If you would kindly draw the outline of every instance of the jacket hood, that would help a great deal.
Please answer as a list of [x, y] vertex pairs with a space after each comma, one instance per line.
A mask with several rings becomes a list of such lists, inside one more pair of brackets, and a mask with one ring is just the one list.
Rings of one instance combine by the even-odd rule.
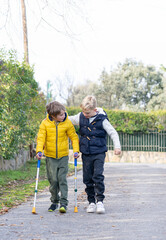
[[106, 113], [102, 108], [98, 108], [97, 106], [97, 113], [100, 114], [106, 115]]

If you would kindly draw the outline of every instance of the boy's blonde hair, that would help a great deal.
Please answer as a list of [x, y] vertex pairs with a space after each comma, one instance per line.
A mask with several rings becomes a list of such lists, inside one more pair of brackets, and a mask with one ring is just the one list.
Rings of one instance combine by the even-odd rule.
[[46, 109], [48, 114], [55, 117], [59, 114], [60, 114], [62, 110], [65, 111], [65, 107], [60, 103], [56, 101], [52, 101], [54, 102], [50, 102], [50, 103], [46, 105]]
[[90, 95], [89, 95], [85, 97], [82, 102], [80, 106], [82, 109], [82, 110], [86, 110], [84, 111], [89, 110], [94, 110], [97, 106], [97, 102], [95, 97]]

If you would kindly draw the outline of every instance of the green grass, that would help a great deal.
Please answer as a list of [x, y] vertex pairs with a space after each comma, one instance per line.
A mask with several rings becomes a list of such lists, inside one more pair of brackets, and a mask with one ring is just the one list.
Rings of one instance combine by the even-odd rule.
[[[12, 171], [14, 170], [2, 171], [0, 173], [0, 188], [6, 186], [6, 185], [10, 185], [10, 182], [15, 181], [27, 181], [31, 179], [31, 180], [36, 178], [37, 166], [37, 161], [33, 160], [29, 161], [24, 165], [24, 166], [17, 170]], [[45, 160], [41, 160], [40, 173], [40, 178], [42, 178], [42, 179], [46, 177], [46, 173]]]
[[[35, 160], [31, 160], [26, 163], [23, 167], [17, 170], [9, 171], [0, 171], [0, 213], [4, 213], [4, 212], [8, 211], [8, 209], [14, 206], [16, 206], [23, 202], [25, 202], [29, 197], [34, 195], [35, 186], [37, 169], [37, 161]], [[45, 189], [49, 184], [47, 179], [46, 168], [45, 159], [42, 159], [41, 162], [40, 168], [39, 179], [38, 190], [39, 192]], [[74, 170], [74, 164], [69, 164], [69, 175], [73, 174]], [[82, 168], [78, 165], [78, 169]]]

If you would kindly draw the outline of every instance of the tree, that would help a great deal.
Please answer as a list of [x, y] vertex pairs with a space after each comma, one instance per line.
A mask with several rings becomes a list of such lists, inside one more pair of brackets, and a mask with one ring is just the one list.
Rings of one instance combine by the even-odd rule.
[[[44, 0], [40, 1], [28, 0], [19, 0], [19, 3], [15, 3], [14, 1], [4, 1], [3, 6], [4, 10], [0, 12], [0, 15], [2, 19], [1, 25], [1, 29], [5, 28], [8, 33], [8, 29], [15, 27], [12, 21], [13, 13], [13, 5], [17, 5], [18, 10], [21, 4], [22, 16], [22, 22], [24, 39], [24, 53], [27, 54], [26, 57], [28, 63], [28, 39], [27, 30], [28, 26], [27, 22], [27, 18], [32, 18], [35, 22], [34, 27], [36, 31], [40, 26], [42, 27], [54, 30], [58, 33], [62, 34], [70, 38], [70, 42], [73, 38], [77, 40], [80, 33], [80, 28], [77, 23], [77, 21], [73, 21], [74, 17], [76, 17], [83, 23], [87, 25], [88, 20], [85, 12], [84, 0], [60, 0], [62, 1], [56, 0]], [[21, 33], [22, 32], [22, 28], [20, 28]], [[25, 16], [27, 11], [27, 17]], [[18, 15], [18, 19], [21, 17]], [[7, 34], [11, 36], [11, 33]], [[18, 14], [19, 15], [19, 11]]]
[[114, 108], [120, 109], [123, 107], [124, 99], [123, 99], [125, 83], [122, 80], [121, 75], [117, 70], [109, 72], [111, 73], [109, 74], [104, 70], [103, 70], [99, 78], [99, 86], [97, 89], [96, 94], [98, 102], [98, 105], [109, 109], [116, 109]]
[[143, 66], [145, 65], [141, 62], [137, 62], [129, 59], [127, 59], [125, 63], [121, 66], [122, 71], [124, 71], [123, 79], [124, 79], [127, 91], [126, 92], [125, 101], [126, 99], [126, 104], [131, 105], [138, 105], [139, 109], [147, 110], [147, 106], [149, 102], [154, 96], [158, 96], [159, 92], [163, 90], [163, 74], [159, 71], [157, 71], [155, 67], [151, 65]]
[[146, 66], [141, 62], [137, 62], [131, 59], [126, 59], [124, 63], [119, 63], [116, 68], [112, 70], [109, 74], [103, 71], [99, 79], [100, 80], [99, 99], [103, 105], [109, 108], [117, 108], [119, 109], [129, 107], [134, 107], [135, 110], [147, 110], [147, 106], [151, 99], [159, 95], [163, 90], [163, 81], [164, 77], [162, 71], [157, 71], [155, 67], [150, 65]]
[[45, 112], [45, 99], [43, 95], [39, 93], [38, 85], [34, 78], [34, 72], [32, 68], [24, 62], [20, 63], [17, 60], [15, 51], [10, 51], [7, 53], [1, 50], [0, 57], [1, 61], [0, 62], [0, 114], [0, 155], [7, 159], [11, 157], [16, 153], [23, 147], [29, 146], [29, 145], [34, 139], [36, 135], [41, 119], [44, 118]]
[[126, 59], [124, 63], [118, 63], [117, 67], [111, 70], [108, 74], [105, 69], [101, 73], [98, 84], [90, 81], [85, 84], [74, 87], [71, 95], [68, 100], [72, 106], [79, 106], [82, 99], [87, 95], [95, 95], [97, 99], [98, 106], [103, 107], [110, 109], [124, 109], [126, 110], [131, 109], [135, 111], [144, 111], [149, 109], [154, 108], [154, 105], [161, 106], [165, 106], [165, 94], [164, 96], [165, 82], [166, 80], [162, 71], [160, 70], [156, 70], [155, 66], [147, 65], [147, 66], [140, 62], [130, 59]]
[[73, 92], [73, 83], [74, 81], [72, 77], [66, 72], [64, 76], [62, 76], [56, 77], [56, 80], [54, 82], [56, 88], [55, 90], [56, 94], [56, 98], [60, 97], [62, 100], [63, 101], [65, 102], [67, 106], [70, 106], [71, 103], [70, 100], [69, 100]]
[[[150, 110], [161, 110], [166, 109], [166, 79], [164, 76], [163, 78], [163, 89], [159, 89], [158, 92], [157, 96], [153, 96], [152, 98], [149, 102], [147, 108]], [[166, 68], [162, 66], [161, 69], [164, 72], [166, 72]]]
[[84, 84], [73, 87], [72, 93], [70, 95], [67, 101], [68, 101], [70, 107], [71, 106], [80, 106], [81, 102], [85, 96], [90, 95], [96, 95], [96, 93], [98, 86], [96, 83], [89, 81], [88, 81]]

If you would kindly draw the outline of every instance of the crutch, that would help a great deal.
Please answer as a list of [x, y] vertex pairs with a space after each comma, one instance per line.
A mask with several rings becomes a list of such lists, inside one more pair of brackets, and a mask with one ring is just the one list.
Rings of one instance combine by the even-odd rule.
[[77, 205], [77, 158], [74, 158], [74, 162], [75, 172], [75, 177], [74, 178], [75, 182], [74, 180], [75, 185], [74, 189], [75, 195], [75, 199], [74, 212], [77, 213], [78, 212]]
[[[40, 164], [40, 160], [38, 159], [37, 165], [37, 169], [36, 182], [35, 191], [34, 202], [32, 212], [34, 214], [36, 214], [36, 208], [35, 207], [36, 203], [37, 191], [39, 176]], [[39, 157], [42, 157], [42, 153], [38, 153]]]

